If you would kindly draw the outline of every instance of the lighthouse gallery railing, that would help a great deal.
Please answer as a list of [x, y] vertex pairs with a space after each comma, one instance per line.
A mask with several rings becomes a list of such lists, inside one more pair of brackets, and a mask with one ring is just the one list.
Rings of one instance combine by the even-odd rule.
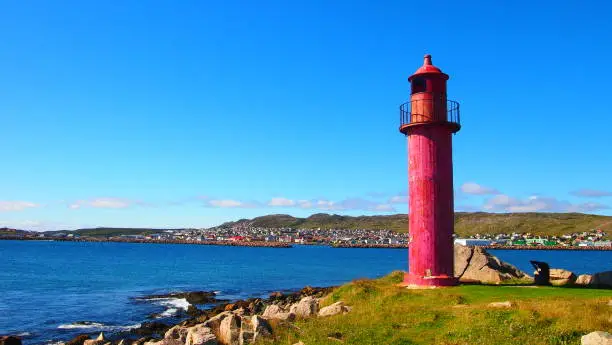
[[[437, 99], [417, 99], [400, 104], [400, 127], [406, 125], [411, 124], [443, 121], [453, 123], [460, 126], [460, 112], [459, 103], [448, 99], [445, 104]], [[438, 119], [433, 119], [432, 114], [437, 114]], [[446, 112], [446, 116], [442, 115]]]

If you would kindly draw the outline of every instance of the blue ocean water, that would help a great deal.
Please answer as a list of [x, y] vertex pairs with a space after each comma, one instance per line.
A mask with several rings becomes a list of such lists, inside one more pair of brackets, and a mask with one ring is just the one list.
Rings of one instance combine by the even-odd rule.
[[[405, 270], [407, 266], [407, 250], [393, 249], [343, 249], [320, 246], [296, 246], [290, 249], [161, 244], [54, 242], [37, 241], [0, 241], [0, 334], [23, 334], [25, 344], [39, 344], [68, 339], [77, 334], [103, 330], [109, 332], [118, 331], [144, 322], [151, 313], [171, 314], [185, 306], [180, 300], [139, 301], [133, 298], [150, 294], [197, 290], [218, 291], [220, 298], [234, 299], [267, 295], [271, 291], [299, 289], [307, 285], [316, 286], [338, 285], [358, 278], [373, 278], [382, 276], [393, 270]], [[612, 269], [612, 252], [510, 251], [497, 250], [494, 254], [528, 272], [532, 271], [528, 261], [534, 259], [548, 262], [554, 267], [562, 267], [578, 273], [592, 273]]]

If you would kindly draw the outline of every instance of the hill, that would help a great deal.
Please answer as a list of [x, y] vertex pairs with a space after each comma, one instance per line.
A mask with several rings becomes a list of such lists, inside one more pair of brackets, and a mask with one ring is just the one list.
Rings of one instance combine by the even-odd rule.
[[[457, 212], [455, 216], [455, 232], [462, 237], [476, 234], [521, 233], [530, 233], [538, 235], [559, 235], [600, 229], [608, 233], [612, 233], [612, 217], [577, 213], [489, 213], [479, 212], [473, 213]], [[399, 232], [408, 232], [408, 216], [404, 214], [368, 216], [347, 216], [319, 213], [306, 218], [299, 218], [283, 214], [265, 216], [225, 223], [218, 227], [248, 226], [272, 228], [335, 229], [366, 229], [377, 230], [386, 229]]]
[[51, 231], [45, 232], [46, 234], [63, 233], [68, 233], [77, 234], [81, 236], [94, 237], [108, 237], [124, 235], [144, 235], [158, 233], [167, 230], [174, 230], [172, 229], [163, 229], [141, 228], [121, 228], [101, 227], [96, 228], [88, 228], [75, 230], [71, 231], [67, 230], [55, 231]]

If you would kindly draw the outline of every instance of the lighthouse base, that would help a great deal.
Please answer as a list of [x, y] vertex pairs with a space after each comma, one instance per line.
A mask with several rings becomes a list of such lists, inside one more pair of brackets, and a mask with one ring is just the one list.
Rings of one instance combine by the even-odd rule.
[[423, 276], [406, 273], [404, 277], [404, 281], [402, 285], [412, 289], [427, 289], [441, 287], [445, 287], [456, 286], [459, 282], [457, 278], [445, 275], [437, 276]]

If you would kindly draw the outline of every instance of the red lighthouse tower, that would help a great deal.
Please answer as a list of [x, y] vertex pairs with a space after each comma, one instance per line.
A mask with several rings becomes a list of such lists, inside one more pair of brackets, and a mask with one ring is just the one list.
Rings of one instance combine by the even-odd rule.
[[409, 228], [410, 232], [409, 251], [409, 271], [405, 277], [404, 284], [415, 287], [432, 287], [457, 285], [457, 280], [454, 276], [454, 253], [453, 249], [454, 207], [452, 152], [452, 134], [460, 130], [459, 103], [447, 99], [446, 82], [450, 77], [432, 64], [430, 55], [425, 55], [423, 64], [408, 80], [411, 84], [411, 100], [399, 106], [401, 120], [400, 131], [408, 137], [409, 181]]

